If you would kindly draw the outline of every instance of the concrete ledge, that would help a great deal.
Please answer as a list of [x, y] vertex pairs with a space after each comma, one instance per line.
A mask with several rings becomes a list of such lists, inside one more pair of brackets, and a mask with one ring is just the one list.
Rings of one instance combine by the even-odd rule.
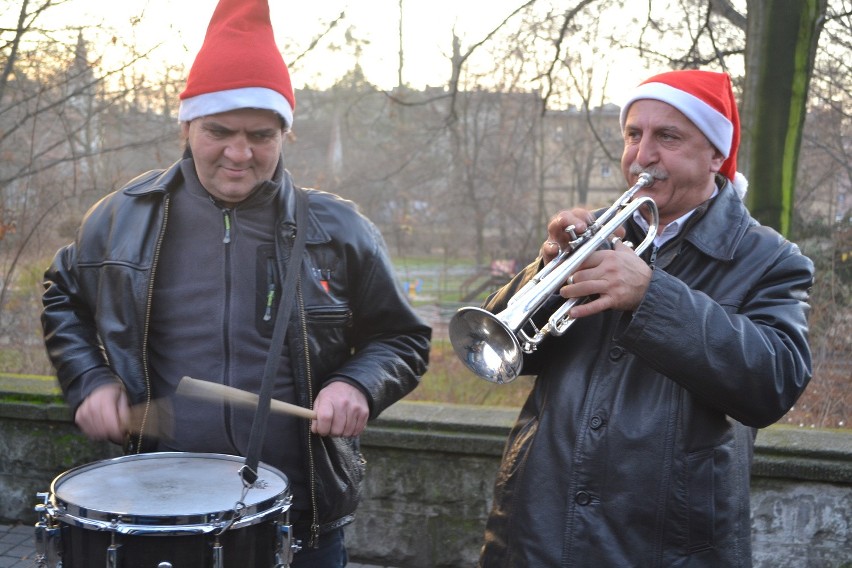
[[480, 406], [446, 405], [417, 402], [401, 402], [386, 410], [380, 418], [371, 423], [361, 438], [363, 447], [390, 447], [422, 451], [437, 451], [455, 454], [500, 457], [510, 428], [518, 414], [518, 409], [504, 408], [485, 408]]
[[[372, 423], [361, 439], [365, 446], [388, 447], [406, 447], [410, 449], [500, 457], [510, 429], [519, 412], [517, 408], [502, 408], [410, 402], [401, 402], [388, 409], [380, 418]], [[760, 430], [755, 440], [755, 452], [752, 475], [760, 477], [807, 480], [852, 484], [852, 430], [810, 430], [780, 425]]]
[[85, 438], [74, 425], [70, 409], [62, 403], [50, 402], [37, 402], [38, 396], [28, 401], [9, 400], [9, 396], [0, 394], [0, 496], [0, 522], [21, 521], [30, 524], [35, 522], [36, 493], [49, 491], [52, 480], [61, 473], [79, 465], [89, 463], [118, 455], [118, 448], [108, 443], [94, 443]]
[[786, 426], [774, 426], [759, 431], [755, 443], [755, 457], [752, 469], [752, 477], [759, 477], [852, 484], [852, 430], [811, 430], [794, 428]]

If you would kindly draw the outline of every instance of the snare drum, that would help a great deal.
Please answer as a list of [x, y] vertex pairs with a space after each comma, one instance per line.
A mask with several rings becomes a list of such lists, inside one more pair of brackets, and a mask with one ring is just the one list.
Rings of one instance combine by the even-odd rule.
[[288, 566], [297, 547], [293, 541], [289, 517], [291, 498], [289, 483], [282, 471], [260, 464], [257, 482], [245, 492], [239, 470], [245, 464], [242, 457], [218, 454], [168, 452], [125, 456], [93, 463], [69, 470], [52, 480], [50, 493], [39, 493], [45, 502], [35, 508], [41, 514], [35, 530], [39, 566], [70, 568], [91, 567], [144, 568], [227, 568]]

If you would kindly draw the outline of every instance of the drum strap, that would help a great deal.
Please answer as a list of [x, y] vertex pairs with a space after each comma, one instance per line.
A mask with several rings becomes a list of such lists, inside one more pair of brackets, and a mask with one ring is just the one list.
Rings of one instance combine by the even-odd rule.
[[253, 422], [244, 466], [239, 471], [246, 487], [252, 486], [258, 478], [258, 465], [270, 409], [273, 383], [278, 370], [289, 318], [296, 296], [296, 288], [306, 241], [308, 205], [307, 195], [303, 189], [294, 186], [295, 200], [295, 218], [296, 222], [295, 239], [286, 271], [269, 351], [265, 365], [256, 413]]

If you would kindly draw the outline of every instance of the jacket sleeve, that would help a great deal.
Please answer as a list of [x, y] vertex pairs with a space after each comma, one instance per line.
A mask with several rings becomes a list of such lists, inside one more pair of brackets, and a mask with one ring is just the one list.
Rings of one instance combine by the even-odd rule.
[[375, 418], [385, 409], [402, 398], [416, 387], [427, 368], [432, 329], [417, 316], [400, 287], [381, 236], [371, 222], [367, 224], [372, 234], [373, 250], [365, 255], [359, 267], [352, 267], [357, 274], [358, 283], [352, 298], [353, 329], [351, 335], [354, 339], [353, 354], [333, 375], [357, 384], [367, 396], [370, 407], [371, 418]]
[[69, 245], [58, 250], [51, 265], [45, 273], [44, 282], [43, 307], [41, 318], [47, 354], [56, 371], [58, 380], [68, 404], [74, 410], [96, 387], [119, 381], [109, 367], [97, 333], [92, 312], [81, 296], [73, 269], [75, 256], [75, 245]]
[[736, 280], [738, 284], [729, 286], [724, 292], [713, 292], [715, 298], [698, 290], [660, 269], [655, 269], [648, 291], [639, 308], [632, 314], [625, 314], [615, 339], [659, 372], [685, 388], [704, 404], [719, 410], [748, 426], [764, 427], [777, 421], [792, 407], [810, 380], [812, 374], [807, 321], [809, 292], [813, 282], [813, 265], [793, 244], [783, 241], [774, 251], [764, 246], [757, 252], [743, 253], [749, 258], [740, 263], [738, 271], [727, 276], [727, 281]]

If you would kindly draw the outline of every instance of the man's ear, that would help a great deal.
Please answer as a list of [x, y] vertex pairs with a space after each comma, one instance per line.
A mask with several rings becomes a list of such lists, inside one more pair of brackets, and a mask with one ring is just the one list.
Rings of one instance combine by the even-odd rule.
[[724, 155], [717, 149], [713, 146], [713, 153], [710, 164], [710, 171], [715, 174], [719, 172], [726, 159]]

